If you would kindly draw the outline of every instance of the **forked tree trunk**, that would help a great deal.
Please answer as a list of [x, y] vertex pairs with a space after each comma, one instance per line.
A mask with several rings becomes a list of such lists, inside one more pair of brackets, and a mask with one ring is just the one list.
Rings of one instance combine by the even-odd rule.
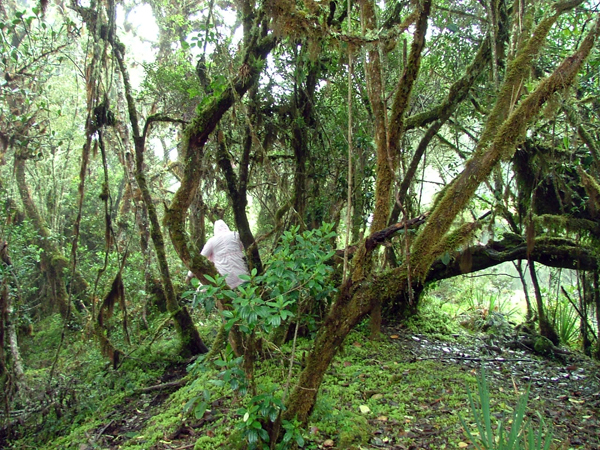
[[[383, 83], [379, 46], [375, 45], [368, 52], [368, 61], [365, 66], [369, 99], [374, 119], [375, 127], [374, 134], [377, 152], [377, 170], [375, 190], [375, 206], [372, 223], [370, 229], [371, 234], [381, 230], [387, 226], [391, 210], [391, 196], [392, 186], [400, 157], [400, 141], [404, 132], [405, 112], [408, 107], [413, 86], [419, 73], [422, 51], [425, 45], [425, 38], [431, 5], [431, 0], [426, 0], [416, 8], [418, 12], [415, 21], [415, 30], [408, 63], [395, 89], [389, 120], [385, 100], [385, 87]], [[361, 5], [361, 20], [363, 24], [363, 31], [373, 31], [378, 28], [375, 10], [375, 2], [365, 0]], [[373, 300], [371, 316], [371, 334], [374, 339], [380, 334], [382, 316], [382, 303], [376, 296]], [[372, 271], [371, 253], [364, 261], [359, 278], [366, 275]]]
[[[498, 116], [489, 118], [488, 125], [493, 130], [487, 130], [488, 144], [479, 148], [461, 173], [447, 190], [442, 200], [437, 203], [412, 249], [416, 263], [412, 268], [414, 283], [424, 280], [431, 265], [438, 255], [440, 248], [430, 249], [431, 244], [448, 238], [447, 233], [455, 219], [470, 199], [480, 183], [484, 181], [501, 158], [512, 154], [517, 142], [526, 130], [530, 120], [538, 114], [545, 101], [557, 91], [563, 89], [571, 84], [594, 44], [599, 28], [597, 22], [591, 32], [586, 36], [577, 52], [566, 60], [525, 99], [508, 118], [504, 106], [494, 111]], [[350, 330], [369, 311], [374, 298], [378, 297], [383, 304], [400, 299], [407, 308], [416, 306], [410, 304], [410, 286], [407, 280], [407, 267], [402, 266], [378, 276], [361, 277], [360, 282], [354, 285], [347, 284], [341, 288], [340, 293], [318, 334], [312, 349], [307, 358], [307, 364], [287, 402], [283, 418], [289, 420], [295, 418], [305, 425], [314, 406], [318, 391], [325, 372]], [[551, 25], [558, 18], [554, 16], [552, 22], [544, 21], [542, 29], [536, 30], [532, 39], [533, 43], [524, 47], [525, 56], [519, 54], [507, 69], [513, 76], [507, 78], [509, 85], [503, 87], [504, 92], [513, 88], [515, 71], [520, 72], [524, 63], [528, 69], [530, 60], [538, 51]], [[356, 255], [355, 272], [361, 272], [361, 265], [368, 256], [368, 249], [359, 249]], [[279, 430], [276, 426], [271, 433], [275, 441], [279, 436]]]

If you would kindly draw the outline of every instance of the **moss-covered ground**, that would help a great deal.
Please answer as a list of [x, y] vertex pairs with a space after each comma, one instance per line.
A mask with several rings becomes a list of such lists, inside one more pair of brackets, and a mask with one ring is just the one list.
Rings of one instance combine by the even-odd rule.
[[[466, 390], [476, 391], [476, 379], [482, 365], [487, 368], [493, 417], [510, 416], [520, 394], [532, 385], [528, 413], [537, 427], [541, 416], [547, 423], [553, 423], [555, 448], [600, 448], [600, 385], [598, 365], [573, 352], [560, 360], [543, 358], [523, 349], [515, 350], [503, 345], [494, 335], [468, 332], [458, 326], [458, 319], [436, 307], [424, 309], [421, 316], [401, 326], [387, 325], [379, 340], [369, 340], [369, 323], [365, 322], [352, 332], [326, 375], [309, 427], [302, 432], [306, 449], [416, 449], [475, 448], [465, 435], [459, 417], [475, 430]], [[57, 348], [62, 329], [60, 318], [51, 317], [39, 333], [21, 340], [27, 384], [40, 403], [34, 410], [14, 411], [12, 425], [1, 439], [5, 449], [224, 449], [242, 448], [236, 426], [243, 420], [237, 410], [247, 404], [250, 395], [243, 396], [220, 383], [219, 369], [177, 358], [177, 340], [173, 330], [166, 326], [157, 338], [136, 347], [116, 370], [100, 353], [97, 346], [84, 330], [69, 331], [58, 359], [48, 348]], [[285, 396], [292, 346], [290, 342], [256, 365], [257, 393], [273, 390], [278, 398]], [[310, 339], [301, 339], [297, 343], [292, 373], [301, 371], [303, 355], [310, 349]], [[214, 336], [219, 321], [206, 321], [201, 329], [202, 336]], [[193, 408], [203, 400], [209, 394], [207, 406], [195, 417]], [[199, 401], [190, 407], [189, 401], [197, 397]], [[52, 380], [48, 381], [54, 364]]]

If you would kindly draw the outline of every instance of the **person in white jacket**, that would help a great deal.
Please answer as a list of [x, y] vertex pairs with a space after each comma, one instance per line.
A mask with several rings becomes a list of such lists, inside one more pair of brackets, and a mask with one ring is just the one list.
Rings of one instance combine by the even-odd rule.
[[[239, 237], [238, 233], [231, 231], [226, 223], [222, 220], [217, 220], [214, 224], [214, 236], [207, 241], [202, 250], [201, 254], [211, 261], [215, 266], [219, 274], [226, 277], [226, 282], [231, 289], [235, 289], [244, 282], [238, 275], [248, 275], [248, 270], [244, 260], [243, 245]], [[194, 276], [188, 271], [188, 279]]]

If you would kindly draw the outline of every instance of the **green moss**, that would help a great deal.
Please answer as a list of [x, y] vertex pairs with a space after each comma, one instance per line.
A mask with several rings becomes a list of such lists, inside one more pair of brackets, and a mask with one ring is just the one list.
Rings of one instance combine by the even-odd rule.
[[599, 227], [597, 223], [593, 221], [584, 219], [572, 218], [562, 215], [553, 215], [548, 214], [534, 217], [534, 221], [536, 225], [545, 227], [549, 229], [549, 231], [556, 232], [560, 232], [564, 231], [577, 232], [586, 231], [594, 233], [598, 233]]
[[537, 336], [537, 337], [534, 343], [534, 350], [539, 353], [545, 355], [553, 355], [553, 345], [551, 341], [547, 338], [543, 336]]
[[[410, 362], [396, 340], [383, 335], [380, 341], [370, 341], [368, 320], [348, 335], [345, 345], [327, 372], [308, 428], [303, 434], [307, 448], [317, 448], [326, 439], [332, 439], [338, 449], [365, 448], [376, 429], [383, 427], [389, 430], [390, 436], [408, 447], [412, 443], [406, 435], [412, 427], [419, 427], [425, 422], [434, 429], [445, 431], [449, 442], [457, 442], [463, 437], [457, 413], [467, 416], [466, 385], [474, 390], [475, 376], [461, 366], [432, 360], [418, 360]], [[72, 357], [67, 361], [61, 360], [61, 371], [77, 369], [77, 382], [86, 387], [86, 395], [79, 397], [78, 411], [62, 422], [50, 417], [45, 435], [38, 434], [19, 441], [14, 448], [36, 447], [43, 450], [56, 448], [77, 449], [89, 444], [90, 438], [112, 420], [119, 421], [141, 414], [148, 418], [140, 429], [126, 433], [127, 439], [118, 444], [124, 449], [161, 448], [170, 435], [181, 426], [193, 424], [196, 419], [183, 410], [187, 402], [207, 389], [211, 392], [210, 416], [214, 419], [204, 424], [193, 447], [199, 450], [243, 448], [243, 439], [234, 429], [240, 418], [236, 413], [239, 407], [247, 405], [250, 397], [236, 394], [227, 387], [214, 385], [211, 380], [219, 379], [219, 370], [199, 363], [190, 374], [190, 383], [169, 395], [164, 402], [152, 405], [155, 394], [139, 393], [138, 388], [159, 383], [166, 368], [182, 360], [175, 358], [178, 343], [172, 331], [154, 341], [151, 348], [141, 347], [134, 353], [135, 359], [126, 360], [118, 372], [108, 371], [94, 341], [82, 341], [80, 335], [71, 338], [67, 345]], [[287, 380], [292, 344], [287, 342], [281, 349], [272, 349], [271, 358], [257, 363], [255, 373], [259, 392], [277, 386], [275, 392], [283, 394]], [[439, 304], [426, 301], [420, 315], [409, 325], [409, 330], [420, 334], [430, 331], [441, 337], [456, 333], [450, 314], [440, 314]], [[311, 349], [311, 340], [298, 338], [294, 365], [291, 386], [300, 371], [304, 353]], [[40, 359], [37, 370], [28, 371], [28, 385], [42, 385], [46, 379], [49, 363]], [[50, 318], [45, 337], [60, 331], [61, 320]], [[501, 412], [503, 404], [513, 404], [509, 391], [494, 407]], [[448, 413], [431, 415], [432, 407], [444, 408]], [[210, 326], [218, 326], [218, 321]]]
[[350, 418], [340, 431], [339, 437], [338, 448], [353, 450], [357, 450], [368, 443], [371, 433], [370, 426], [365, 417], [356, 415]]
[[405, 322], [405, 326], [414, 333], [426, 334], [441, 340], [456, 340], [455, 335], [461, 332], [460, 327], [456, 320], [449, 314], [440, 309], [436, 310], [436, 306], [429, 305], [425, 305], [418, 314], [411, 317]]

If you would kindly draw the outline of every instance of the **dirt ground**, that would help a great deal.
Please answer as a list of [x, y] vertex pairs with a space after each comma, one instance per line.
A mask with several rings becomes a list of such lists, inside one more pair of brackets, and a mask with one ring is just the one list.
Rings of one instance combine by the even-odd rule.
[[[435, 361], [440, 364], [440, 371], [449, 364], [474, 374], [485, 362], [490, 390], [510, 390], [530, 384], [530, 406], [553, 424], [554, 436], [562, 444], [553, 448], [600, 449], [600, 365], [575, 352], [558, 354], [553, 357], [540, 357], [525, 343], [515, 340], [494, 340], [474, 337], [468, 344], [451, 343], [411, 333], [401, 328], [386, 328], [385, 335], [394, 337], [400, 355], [415, 361], [423, 359]], [[168, 383], [173, 383], [185, 376], [185, 365], [174, 367], [163, 376], [162, 383], [167, 383], [166, 387], [135, 398], [130, 398], [121, 410], [106, 418], [106, 424], [96, 429], [88, 448], [118, 449], [124, 443], [134, 437], [161, 406], [170, 393], [179, 387], [175, 383], [170, 388]], [[411, 424], [410, 431], [398, 433], [398, 424], [392, 421], [384, 423], [376, 420], [369, 421], [373, 431], [369, 444], [360, 448], [395, 450], [405, 450], [439, 448], [449, 448], [444, 430], [430, 426], [436, 415], [450, 414], [447, 409], [433, 398], [425, 416], [415, 412], [416, 422]], [[211, 434], [211, 424], [215, 419], [208, 413], [204, 418], [187, 422], [151, 449], [192, 449], [198, 436]], [[321, 440], [320, 448], [335, 448], [333, 435], [331, 440]]]

